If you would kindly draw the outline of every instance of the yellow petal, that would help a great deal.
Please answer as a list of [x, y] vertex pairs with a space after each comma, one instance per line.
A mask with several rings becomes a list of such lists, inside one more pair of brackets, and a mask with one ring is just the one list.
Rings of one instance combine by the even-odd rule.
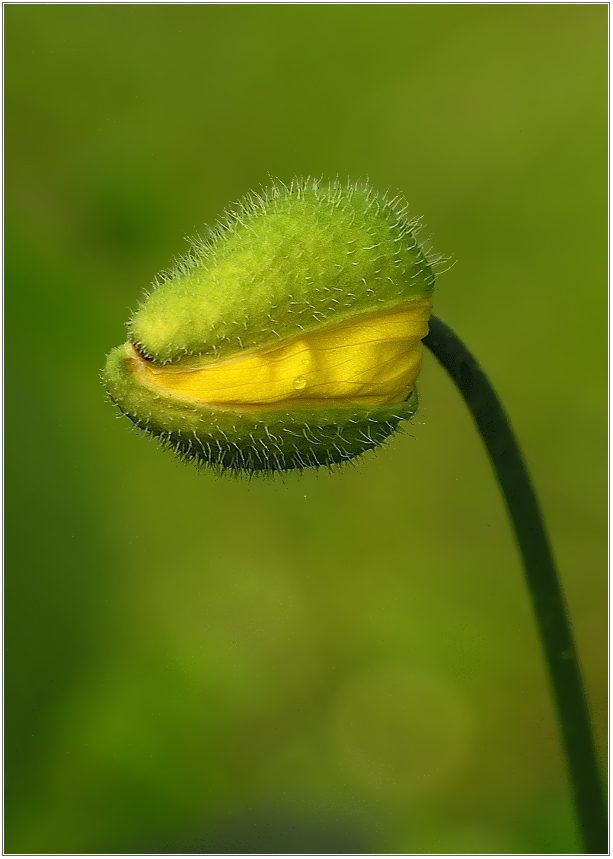
[[298, 409], [350, 405], [376, 406], [402, 402], [411, 391], [419, 372], [422, 355], [422, 339], [428, 332], [428, 320], [432, 307], [430, 300], [422, 297], [401, 308], [351, 320], [340, 325], [306, 335], [263, 353], [187, 369], [169, 366], [157, 366], [134, 353], [138, 373], [146, 384], [183, 398], [228, 408], [264, 405]]

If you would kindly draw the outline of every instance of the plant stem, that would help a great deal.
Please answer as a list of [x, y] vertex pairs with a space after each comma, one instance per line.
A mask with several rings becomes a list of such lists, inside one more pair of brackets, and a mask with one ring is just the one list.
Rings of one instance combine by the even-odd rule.
[[575, 808], [585, 853], [606, 853], [608, 849], [608, 830], [606, 812], [587, 706], [569, 620], [543, 520], [525, 463], [507, 417], [489, 380], [473, 356], [452, 330], [438, 318], [430, 317], [430, 332], [423, 341], [450, 375], [461, 393], [474, 419], [488, 452], [511, 517], [525, 569], [525, 573], [553, 689], [567, 761]]

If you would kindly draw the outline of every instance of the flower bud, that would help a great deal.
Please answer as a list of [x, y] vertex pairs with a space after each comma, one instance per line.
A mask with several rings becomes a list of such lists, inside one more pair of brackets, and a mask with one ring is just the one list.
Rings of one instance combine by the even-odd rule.
[[417, 409], [414, 384], [420, 369], [423, 337], [427, 334], [434, 274], [416, 238], [417, 223], [406, 219], [403, 205], [377, 196], [369, 187], [294, 181], [290, 187], [276, 186], [263, 197], [252, 195], [237, 205], [206, 241], [195, 241], [188, 256], [160, 277], [129, 323], [129, 340], [109, 354], [103, 378], [113, 402], [139, 427], [153, 435], [183, 458], [238, 472], [275, 471], [341, 463], [377, 446]]

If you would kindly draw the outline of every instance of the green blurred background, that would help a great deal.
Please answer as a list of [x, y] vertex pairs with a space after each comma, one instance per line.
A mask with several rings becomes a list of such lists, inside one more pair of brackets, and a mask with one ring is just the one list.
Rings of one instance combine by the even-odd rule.
[[458, 395], [430, 355], [422, 368], [419, 418], [383, 450], [342, 471], [251, 482], [217, 478], [179, 463], [118, 420], [98, 380], [107, 352], [125, 339], [124, 323], [156, 272], [187, 249], [183, 237], [214, 221], [228, 203], [275, 177], [369, 178], [377, 189], [404, 193], [434, 249], [457, 263], [438, 280], [434, 307], [478, 355], [503, 398], [528, 459], [547, 519], [572, 615], [603, 763], [606, 758], [607, 5], [34, 5], [5, 5], [6, 211], [5, 851], [12, 852], [574, 852], [578, 845], [549, 690], [516, 549], [488, 462]]

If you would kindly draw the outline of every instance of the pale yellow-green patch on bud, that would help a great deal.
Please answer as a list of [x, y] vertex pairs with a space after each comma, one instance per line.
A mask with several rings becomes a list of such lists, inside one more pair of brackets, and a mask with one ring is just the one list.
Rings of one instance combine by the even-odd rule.
[[290, 187], [277, 185], [263, 196], [251, 196], [237, 206], [206, 242], [195, 242], [188, 257], [161, 278], [129, 323], [129, 342], [109, 354], [104, 378], [112, 399], [133, 422], [173, 448], [182, 457], [233, 471], [277, 471], [342, 463], [383, 442], [416, 408], [415, 382], [420, 368], [423, 337], [427, 334], [434, 274], [416, 237], [417, 223], [406, 219], [404, 205], [377, 196], [369, 187], [294, 181]]

